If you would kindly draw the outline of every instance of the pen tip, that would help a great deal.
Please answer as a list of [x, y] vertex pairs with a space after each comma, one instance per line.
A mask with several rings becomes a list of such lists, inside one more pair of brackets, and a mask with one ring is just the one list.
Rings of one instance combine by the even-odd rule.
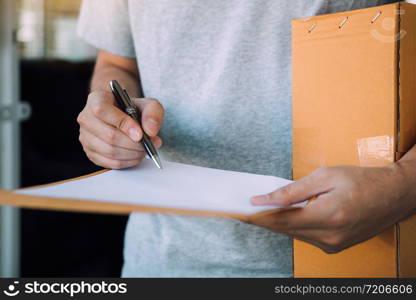
[[158, 168], [162, 170], [163, 168], [162, 164], [159, 158], [160, 157], [155, 156], [154, 158], [153, 156], [153, 161], [154, 161]]

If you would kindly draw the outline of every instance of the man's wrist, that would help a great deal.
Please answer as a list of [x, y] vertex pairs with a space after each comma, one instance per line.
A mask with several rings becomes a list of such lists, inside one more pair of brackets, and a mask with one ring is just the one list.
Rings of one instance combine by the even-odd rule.
[[408, 160], [400, 160], [385, 167], [390, 169], [391, 174], [391, 182], [396, 186], [398, 193], [400, 201], [405, 201], [408, 205], [410, 214], [416, 214], [416, 161], [411, 160], [407, 159]]

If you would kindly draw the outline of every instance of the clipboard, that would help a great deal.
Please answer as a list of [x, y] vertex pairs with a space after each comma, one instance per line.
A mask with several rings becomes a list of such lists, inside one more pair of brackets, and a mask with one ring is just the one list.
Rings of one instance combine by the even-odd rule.
[[[233, 211], [230, 205], [220, 210], [211, 209], [216, 205], [209, 203], [201, 208], [193, 202], [183, 202], [182, 207], [176, 207], [174, 202], [164, 202], [162, 198], [157, 205], [149, 205], [149, 201], [142, 204], [138, 201], [111, 201], [110, 195], [105, 201], [98, 197], [95, 201], [93, 196], [78, 197], [65, 197], [66, 193], [59, 193], [59, 197], [49, 195], [50, 191], [44, 193], [26, 194], [53, 187], [63, 187], [69, 184], [79, 183], [79, 188], [84, 188], [86, 194], [93, 193], [94, 189], [88, 190], [88, 180], [98, 180], [104, 175], [110, 178], [117, 178], [121, 183], [125, 177], [132, 182], [126, 184], [133, 188], [135, 175], [138, 181], [137, 186], [140, 186], [140, 180], [150, 180], [153, 187], [158, 188], [158, 182], [162, 176], [167, 177], [162, 180], [169, 180], [169, 176], [177, 177], [184, 173], [184, 180], [189, 182], [191, 177], [201, 176], [200, 180], [196, 178], [189, 185], [200, 185], [203, 191], [203, 182], [206, 178], [212, 178], [213, 183], [207, 183], [206, 189], [212, 191], [214, 185], [220, 185], [220, 182], [229, 180], [230, 184], [237, 182], [241, 188], [252, 190], [253, 188], [264, 193], [270, 192], [276, 188], [290, 183], [291, 181], [277, 177], [205, 168], [176, 163], [165, 162], [166, 166], [163, 171], [157, 170], [148, 158], [137, 167], [127, 170], [103, 170], [79, 177], [48, 184], [26, 188], [21, 190], [13, 191], [0, 190], [0, 205], [7, 205], [31, 209], [110, 214], [118, 214], [125, 215], [135, 212], [160, 213], [168, 213], [209, 217], [233, 218], [246, 222], [251, 222], [254, 218], [288, 208], [281, 208], [274, 206], [259, 207], [251, 213]], [[164, 193], [155, 191], [154, 194], [158, 193], [165, 197], [171, 193], [177, 193], [184, 190], [189, 183], [183, 182], [181, 187], [174, 182], [173, 184], [160, 184], [160, 190], [167, 186], [169, 190]], [[221, 197], [221, 191], [227, 194], [231, 200], [234, 187], [228, 187], [226, 183], [219, 189], [217, 197]], [[242, 193], [234, 192], [240, 200], [249, 202], [248, 192]], [[157, 200], [158, 196], [153, 194], [146, 188], [144, 194]], [[250, 183], [254, 185], [264, 184], [264, 188], [248, 187]], [[201, 196], [204, 201], [209, 201], [209, 196], [205, 197]], [[293, 207], [299, 207], [307, 204], [305, 202]], [[109, 179], [105, 178], [100, 181], [105, 183]], [[173, 172], [167, 176], [165, 172]], [[227, 201], [227, 195], [222, 200]], [[188, 209], [187, 203], [192, 204]], [[111, 189], [106, 186], [107, 192]], [[154, 174], [153, 180], [150, 174]], [[119, 186], [113, 189], [121, 189]], [[244, 204], [245, 209], [249, 208]], [[66, 194], [71, 195], [71, 191]], [[91, 184], [100, 184], [96, 182]], [[248, 195], [243, 197], [240, 195]]]

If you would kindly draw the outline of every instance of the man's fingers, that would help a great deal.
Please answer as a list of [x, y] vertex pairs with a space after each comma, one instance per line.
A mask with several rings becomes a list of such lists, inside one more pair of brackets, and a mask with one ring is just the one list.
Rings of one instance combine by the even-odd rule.
[[317, 200], [309, 202], [305, 207], [300, 208], [288, 209], [275, 212], [271, 211], [252, 215], [249, 222], [259, 226], [272, 228], [280, 232], [292, 235], [304, 230], [310, 230], [322, 228], [324, 225], [322, 221], [328, 219], [332, 211], [331, 209], [327, 209]]
[[127, 149], [131, 150], [144, 151], [144, 149], [140, 143], [134, 141], [122, 132], [113, 126], [109, 125], [98, 119], [93, 115], [89, 114], [85, 117], [82, 113], [78, 119], [78, 121], [82, 128], [104, 141], [108, 144]]
[[295, 182], [278, 189], [275, 191], [268, 194], [256, 196], [251, 199], [251, 203], [254, 205], [276, 205], [285, 207], [300, 202], [304, 201], [315, 195], [321, 191], [314, 185], [309, 182], [305, 182], [300, 180]]
[[[271, 213], [264, 216], [260, 216], [252, 215], [249, 221], [252, 224], [268, 228], [276, 232], [283, 233], [292, 236], [297, 239], [305, 241], [318, 247], [328, 253], [334, 253], [346, 248], [340, 244], [343, 238], [341, 233], [337, 230], [337, 224], [336, 219], [331, 213], [332, 209], [326, 204], [322, 205], [319, 201], [312, 201], [309, 205], [303, 208]], [[353, 244], [360, 242], [360, 240], [353, 240], [349, 239], [349, 242]]]
[[80, 129], [80, 140], [83, 145], [88, 149], [92, 151], [96, 152], [110, 159], [119, 160], [137, 160], [142, 159], [145, 155], [145, 151], [134, 150], [130, 150], [112, 145], [109, 144], [87, 131], [88, 130]]
[[108, 124], [119, 129], [120, 130], [134, 141], [137, 142], [142, 139], [142, 132], [141, 128], [138, 123], [129, 116], [123, 112], [118, 108], [112, 104], [105, 101], [97, 101], [91, 103], [91, 110], [95, 117]]
[[[89, 95], [86, 107], [79, 115], [77, 120], [80, 125], [80, 141], [89, 159], [98, 165], [108, 168], [117, 169], [132, 167], [138, 164], [145, 155], [145, 151], [141, 142], [143, 135], [143, 131], [141, 125], [117, 107], [115, 103], [114, 95], [110, 92], [102, 90], [98, 90]], [[152, 142], [159, 148], [162, 144], [162, 140], [157, 135], [163, 119], [163, 108], [155, 99], [141, 99], [138, 104], [138, 110], [142, 111], [143, 118], [147, 132], [151, 137]]]
[[327, 191], [329, 186], [328, 179], [328, 173], [331, 171], [326, 171], [326, 167], [325, 169], [320, 169], [305, 177], [297, 181], [278, 189], [270, 194], [256, 196], [251, 198], [251, 203], [254, 205], [270, 205], [289, 206], [296, 203], [302, 202]]
[[141, 162], [142, 159], [134, 160], [118, 160], [110, 159], [96, 152], [92, 151], [91, 151], [86, 152], [86, 153], [89, 159], [97, 165], [105, 168], [116, 169], [121, 169], [133, 167], [137, 165]]
[[148, 98], [137, 98], [133, 100], [136, 105], [141, 112], [141, 121], [144, 131], [150, 136], [156, 136], [162, 124], [164, 116], [164, 110], [162, 105], [156, 99]]
[[154, 145], [156, 148], [160, 148], [161, 147], [163, 143], [161, 138], [158, 136], [154, 136], [156, 137], [151, 137], [151, 140]]

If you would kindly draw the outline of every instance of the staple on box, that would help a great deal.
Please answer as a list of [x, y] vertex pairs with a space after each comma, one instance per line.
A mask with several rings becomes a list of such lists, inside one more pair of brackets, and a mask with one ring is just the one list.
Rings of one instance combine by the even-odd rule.
[[310, 33], [314, 30], [317, 25], [316, 21], [315, 23], [313, 23], [311, 27], [308, 29], [308, 33]]
[[340, 23], [338, 27], [340, 28], [338, 29], [342, 29], [342, 28], [348, 20], [349, 19], [348, 15], [347, 17], [345, 17], [341, 23]]
[[374, 23], [379, 17], [382, 13], [380, 10], [371, 20], [371, 23]]

